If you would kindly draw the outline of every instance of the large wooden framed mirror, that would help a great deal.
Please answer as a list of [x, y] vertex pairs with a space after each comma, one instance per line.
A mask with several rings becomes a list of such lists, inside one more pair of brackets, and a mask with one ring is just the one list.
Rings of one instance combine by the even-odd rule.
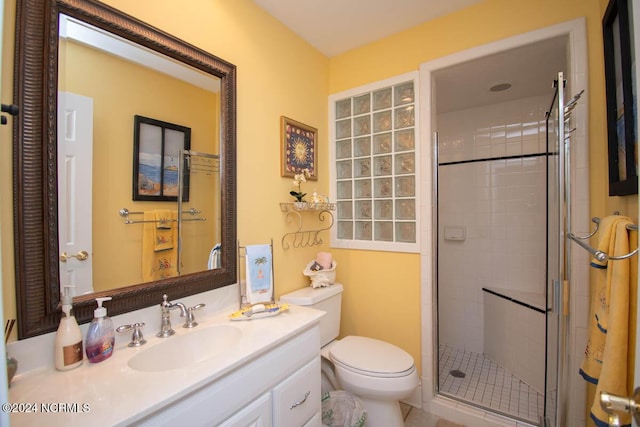
[[[213, 126], [211, 133], [218, 144], [213, 149], [217, 157], [215, 178], [212, 182], [216, 188], [210, 196], [219, 203], [213, 223], [219, 246], [217, 268], [197, 267], [179, 276], [152, 281], [128, 281], [116, 289], [98, 290], [73, 297], [75, 313], [80, 323], [92, 319], [95, 296], [109, 296], [113, 298], [107, 305], [111, 316], [161, 303], [163, 294], [168, 294], [172, 300], [233, 284], [237, 279], [236, 170], [236, 70], [235, 66], [203, 50], [104, 4], [91, 0], [17, 0], [14, 103], [21, 109], [14, 122], [14, 223], [16, 290], [18, 321], [18, 338], [22, 339], [53, 331], [58, 325], [60, 314], [60, 280], [61, 268], [59, 234], [59, 213], [58, 116], [61, 67], [73, 67], [61, 64], [60, 17], [64, 16], [75, 22], [92, 27], [163, 57], [164, 61], [186, 66], [193, 72], [214, 78], [218, 87], [216, 108], [209, 112]], [[131, 211], [151, 209], [151, 205], [137, 205], [131, 199], [131, 162], [104, 169], [102, 175], [126, 171], [128, 185], [122, 190], [128, 194], [128, 207]], [[100, 207], [110, 216], [117, 217], [119, 211]], [[112, 269], [118, 269], [118, 258], [112, 260]], [[116, 115], [109, 112], [109, 119], [117, 121]], [[132, 144], [132, 132], [126, 144]], [[131, 101], [140, 96], [131, 94]], [[127, 227], [120, 217], [122, 227]], [[94, 138], [96, 146], [101, 142]]]

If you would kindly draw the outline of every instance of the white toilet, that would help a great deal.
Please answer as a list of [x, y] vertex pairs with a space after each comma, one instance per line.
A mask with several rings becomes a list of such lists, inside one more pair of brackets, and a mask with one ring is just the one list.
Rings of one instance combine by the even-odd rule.
[[335, 284], [328, 287], [318, 288], [307, 287], [281, 296], [280, 301], [296, 305], [307, 306], [327, 312], [320, 322], [322, 353], [323, 358], [322, 365], [323, 388], [329, 383], [336, 389], [343, 389], [359, 397], [367, 413], [365, 427], [400, 427], [404, 425], [399, 404], [399, 400], [410, 396], [418, 384], [418, 374], [412, 357], [404, 350], [387, 342], [359, 336], [348, 336], [339, 340], [335, 340], [339, 333], [341, 305], [342, 284]]

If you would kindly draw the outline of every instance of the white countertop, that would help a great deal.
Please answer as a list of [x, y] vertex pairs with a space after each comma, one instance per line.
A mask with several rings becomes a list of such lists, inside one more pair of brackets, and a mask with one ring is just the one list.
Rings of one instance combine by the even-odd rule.
[[[128, 340], [119, 338], [112, 357], [101, 363], [91, 364], [85, 359], [81, 367], [68, 371], [56, 371], [53, 365], [38, 368], [15, 377], [9, 390], [9, 404], [21, 411], [12, 413], [10, 418], [12, 426], [49, 426], [126, 425], [131, 418], [149, 414], [203, 386], [221, 377], [316, 324], [324, 313], [310, 308], [291, 306], [289, 310], [273, 317], [240, 321], [230, 321], [227, 316], [238, 308], [233, 306], [210, 314], [203, 313], [196, 317], [199, 324], [195, 329], [184, 329], [180, 318], [176, 316], [172, 319], [175, 335], [168, 338], [157, 338], [154, 330], [143, 330], [148, 343], [138, 348], [127, 348]], [[242, 330], [242, 339], [221, 355], [178, 369], [161, 372], [139, 372], [127, 366], [130, 357], [151, 347], [181, 335], [193, 333], [216, 324], [231, 324]], [[37, 410], [37, 413], [24, 413], [25, 409]], [[42, 413], [43, 409], [49, 409], [58, 413]]]

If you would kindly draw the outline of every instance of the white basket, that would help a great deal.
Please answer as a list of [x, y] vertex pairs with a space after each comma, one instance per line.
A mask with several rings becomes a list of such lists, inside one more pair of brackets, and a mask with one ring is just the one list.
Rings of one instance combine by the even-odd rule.
[[309, 262], [303, 271], [303, 274], [311, 279], [311, 285], [313, 288], [324, 287], [329, 286], [335, 283], [337, 262], [334, 259], [330, 269], [316, 270], [318, 271], [311, 270], [311, 266], [315, 263], [315, 259], [314, 261]]

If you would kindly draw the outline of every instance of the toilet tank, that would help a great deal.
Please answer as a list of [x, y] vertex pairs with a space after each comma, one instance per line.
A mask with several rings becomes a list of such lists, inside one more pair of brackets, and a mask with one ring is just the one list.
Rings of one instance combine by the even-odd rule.
[[338, 283], [336, 283], [327, 287], [313, 288], [309, 286], [281, 296], [279, 301], [295, 305], [306, 306], [327, 312], [327, 314], [320, 319], [321, 347], [335, 339], [339, 334], [340, 326], [341, 304], [341, 295], [344, 287]]

